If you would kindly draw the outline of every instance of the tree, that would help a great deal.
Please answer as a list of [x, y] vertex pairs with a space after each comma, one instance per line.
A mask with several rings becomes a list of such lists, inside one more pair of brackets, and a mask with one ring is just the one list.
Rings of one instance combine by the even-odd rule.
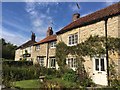
[[10, 43], [11, 42], [6, 42], [5, 39], [1, 38], [3, 39], [0, 39], [0, 45], [2, 48], [1, 53], [2, 51], [2, 58], [7, 59], [9, 59], [13, 60], [15, 56], [15, 50], [17, 47], [17, 46]]

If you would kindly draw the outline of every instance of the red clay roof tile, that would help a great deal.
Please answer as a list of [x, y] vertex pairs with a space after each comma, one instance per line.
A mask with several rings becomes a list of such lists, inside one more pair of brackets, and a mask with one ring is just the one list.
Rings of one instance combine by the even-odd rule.
[[26, 48], [35, 44], [37, 42], [35, 41], [30, 40], [25, 43], [16, 48], [17, 49], [21, 48], [22, 49]]
[[56, 41], [57, 40], [56, 35], [51, 35], [47, 37], [36, 43], [34, 44], [36, 45], [49, 42], [54, 41]]
[[56, 33], [57, 34], [61, 34], [68, 31], [73, 29], [79, 27], [91, 24], [92, 23], [94, 23], [98, 21], [102, 20], [107, 17], [110, 17], [116, 15], [120, 15], [120, 2], [117, 3], [112, 5], [111, 5], [103, 9], [97, 11], [84, 17], [82, 17], [77, 20], [73, 22], [72, 22], [66, 26]]

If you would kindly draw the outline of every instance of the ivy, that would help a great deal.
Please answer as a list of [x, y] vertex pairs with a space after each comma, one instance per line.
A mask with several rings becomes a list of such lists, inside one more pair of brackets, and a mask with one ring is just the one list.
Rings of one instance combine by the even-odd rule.
[[[78, 63], [77, 72], [79, 74], [81, 74], [81, 76], [84, 76], [88, 77], [87, 72], [86, 74], [83, 62], [85, 61], [84, 58], [85, 56], [89, 56], [91, 57], [97, 55], [97, 56], [99, 55], [100, 56], [106, 54], [106, 41], [105, 37], [93, 36], [95, 37], [91, 36], [87, 39], [87, 40], [83, 42], [78, 44], [75, 46], [68, 46], [63, 42], [58, 43], [56, 49], [56, 59], [58, 64], [61, 71], [62, 72], [64, 73], [65, 71], [66, 68], [67, 70], [66, 59], [69, 54], [76, 56], [77, 62]], [[112, 53], [116, 52], [120, 53], [120, 38], [118, 38], [108, 37], [107, 40], [107, 47], [109, 52], [114, 52]], [[84, 78], [86, 77], [82, 77]]]

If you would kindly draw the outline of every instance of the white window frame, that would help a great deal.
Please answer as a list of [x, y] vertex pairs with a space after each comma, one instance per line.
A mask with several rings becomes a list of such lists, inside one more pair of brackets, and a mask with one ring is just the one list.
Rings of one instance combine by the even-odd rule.
[[[51, 57], [49, 63], [49, 67], [52, 68], [56, 68], [56, 61], [55, 57]], [[55, 66], [54, 67], [54, 65], [55, 65]]]
[[36, 45], [35, 48], [36, 51], [40, 50], [40, 45]]
[[40, 65], [40, 66], [44, 66], [44, 57], [37, 56], [37, 59]]
[[[78, 44], [78, 33], [76, 33], [68, 35], [68, 46], [73, 46]], [[76, 36], [77, 36], [77, 37], [76, 38]]]
[[77, 62], [76, 58], [72, 57], [69, 58], [68, 59], [67, 57], [66, 62], [69, 68], [77, 68]]
[[53, 41], [49, 43], [50, 48], [56, 48], [56, 41]]
[[[94, 60], [93, 65], [93, 70], [99, 72], [103, 72], [107, 70], [107, 66], [106, 57], [104, 56], [99, 57], [95, 56], [94, 58], [93, 56], [93, 62]], [[104, 59], [104, 70], [100, 70], [102, 69], [101, 66], [101, 59]], [[98, 71], [96, 68], [96, 59], [98, 59], [99, 66], [98, 64], [97, 68], [98, 66]]]

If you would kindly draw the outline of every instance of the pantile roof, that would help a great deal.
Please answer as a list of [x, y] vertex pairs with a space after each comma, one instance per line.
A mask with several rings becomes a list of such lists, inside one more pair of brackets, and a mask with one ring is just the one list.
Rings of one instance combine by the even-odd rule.
[[66, 26], [56, 33], [57, 34], [61, 34], [68, 31], [78, 27], [80, 27], [94, 23], [104, 19], [110, 17], [117, 15], [120, 15], [120, 2], [119, 2], [117, 3], [116, 3], [107, 7], [97, 11], [86, 16], [82, 17], [77, 20], [72, 22]]
[[25, 43], [19, 46], [17, 49], [21, 48], [22, 49], [26, 48], [35, 44], [37, 42], [35, 41], [30, 40]]
[[56, 35], [52, 35], [48, 36], [40, 41], [34, 44], [36, 45], [49, 42], [54, 41], [56, 41], [57, 40]]

